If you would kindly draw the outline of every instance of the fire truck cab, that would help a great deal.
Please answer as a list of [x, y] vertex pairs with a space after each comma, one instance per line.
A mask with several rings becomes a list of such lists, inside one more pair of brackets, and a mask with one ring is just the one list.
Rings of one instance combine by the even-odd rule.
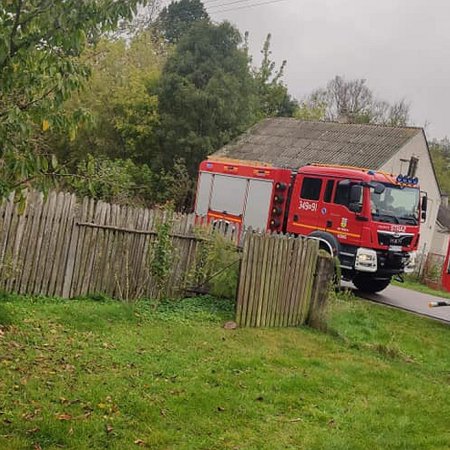
[[302, 167], [296, 171], [240, 161], [206, 160], [200, 167], [196, 206], [197, 217], [204, 217], [209, 223], [226, 222], [237, 234], [248, 228], [308, 236], [319, 239], [321, 247], [339, 259], [342, 277], [353, 282], [359, 290], [371, 292], [378, 292], [387, 287], [393, 276], [414, 270], [419, 236], [420, 221], [425, 219], [426, 198], [421, 202], [417, 178], [397, 176], [359, 168], [313, 164]]

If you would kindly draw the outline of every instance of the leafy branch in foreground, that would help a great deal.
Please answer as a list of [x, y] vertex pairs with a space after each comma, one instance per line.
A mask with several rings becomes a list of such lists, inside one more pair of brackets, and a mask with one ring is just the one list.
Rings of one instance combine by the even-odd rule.
[[[41, 147], [43, 133], [50, 129], [61, 130], [74, 137], [78, 125], [87, 117], [82, 109], [66, 114], [63, 105], [73, 92], [79, 90], [89, 75], [89, 68], [79, 60], [79, 56], [86, 47], [95, 43], [102, 34], [114, 30], [119, 20], [123, 18], [130, 18], [136, 13], [138, 4], [145, 4], [148, 0], [91, 0], [87, 1], [71, 0], [9, 0], [0, 4], [0, 172], [2, 176], [2, 190], [7, 190], [41, 172], [40, 167], [46, 157]], [[10, 175], [8, 180], [3, 179], [4, 172]]]

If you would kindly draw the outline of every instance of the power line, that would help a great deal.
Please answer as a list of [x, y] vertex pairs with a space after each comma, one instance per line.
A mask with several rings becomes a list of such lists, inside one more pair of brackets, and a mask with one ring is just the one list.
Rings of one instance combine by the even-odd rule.
[[[210, 8], [217, 8], [226, 7], [226, 6], [235, 4], [247, 2], [251, 1], [253, 0], [236, 0], [228, 3], [224, 3], [216, 5], [211, 6]], [[212, 0], [215, 1], [221, 1], [219, 0]], [[207, 4], [206, 6], [208, 6]]]
[[[272, 0], [266, 2], [258, 3], [236, 7], [227, 9], [219, 10], [215, 10], [211, 12], [215, 13], [219, 13], [226, 12], [235, 11], [243, 9], [247, 9], [265, 5], [274, 4], [282, 2], [288, 0]], [[224, 5], [219, 5], [222, 6], [226, 6]]]
[[[203, 3], [206, 6], [210, 5], [208, 4], [216, 3], [221, 1], [223, 0], [204, 0]], [[245, 0], [248, 1], [250, 0]], [[219, 6], [221, 5], [216, 5]]]

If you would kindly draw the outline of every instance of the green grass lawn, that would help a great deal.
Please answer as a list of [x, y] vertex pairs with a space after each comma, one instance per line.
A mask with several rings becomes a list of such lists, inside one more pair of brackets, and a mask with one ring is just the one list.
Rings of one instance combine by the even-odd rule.
[[157, 449], [448, 449], [450, 445], [450, 327], [405, 313], [352, 299], [334, 301], [329, 320], [329, 332], [325, 333], [306, 328], [288, 329], [250, 329], [224, 330], [222, 324], [233, 317], [232, 305], [224, 301], [200, 298], [164, 304], [156, 311], [146, 302], [131, 306], [108, 300], [54, 300], [5, 297], [0, 300], [0, 422], [0, 449], [130, 449], [142, 447]]

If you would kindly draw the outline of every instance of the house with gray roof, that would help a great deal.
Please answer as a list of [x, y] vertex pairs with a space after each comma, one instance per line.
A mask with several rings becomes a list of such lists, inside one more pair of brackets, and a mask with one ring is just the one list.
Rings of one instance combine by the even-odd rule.
[[310, 163], [318, 163], [353, 166], [385, 171], [395, 175], [407, 173], [411, 157], [417, 158], [418, 162], [417, 172], [422, 190], [428, 192], [428, 213], [426, 222], [422, 224], [419, 251], [425, 255], [430, 249], [441, 200], [440, 190], [433, 167], [424, 129], [416, 127], [391, 127], [374, 125], [311, 121], [304, 121], [291, 118], [269, 118], [258, 123], [238, 138], [215, 153], [212, 157], [223, 157], [241, 160], [256, 161], [280, 167], [295, 169]]

